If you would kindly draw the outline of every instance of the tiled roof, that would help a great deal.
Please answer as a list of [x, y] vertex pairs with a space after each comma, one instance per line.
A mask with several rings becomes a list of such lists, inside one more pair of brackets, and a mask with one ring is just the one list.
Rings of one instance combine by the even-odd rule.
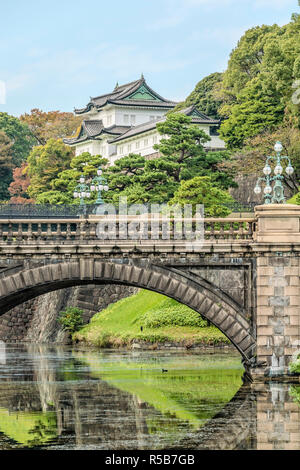
[[212, 119], [208, 116], [198, 110], [195, 105], [192, 105], [179, 111], [177, 112], [180, 112], [192, 117], [193, 122], [197, 120], [201, 123], [208, 123], [208, 122], [212, 124], [220, 124], [220, 122], [221, 121]]
[[[161, 118], [153, 120], [137, 126], [132, 127], [126, 132], [121, 135], [110, 141], [112, 143], [118, 142], [142, 133], [150, 131], [156, 128], [156, 124], [159, 122], [163, 122], [166, 120], [166, 116], [161, 117]], [[200, 117], [196, 116], [190, 116], [192, 119], [191, 124], [206, 124], [217, 125], [221, 122], [218, 120], [214, 120], [203, 114], [199, 112], [195, 106], [191, 106], [191, 107], [183, 109], [178, 112], [188, 115], [192, 114], [196, 110]]]
[[104, 128], [102, 120], [86, 120], [88, 121], [83, 121], [83, 125], [85, 130], [86, 130], [88, 136], [93, 137], [99, 134], [103, 129]]
[[104, 128], [102, 120], [86, 120], [82, 122], [80, 131], [78, 136], [72, 138], [67, 138], [63, 139], [63, 142], [70, 145], [88, 140], [92, 140], [102, 134], [110, 134], [113, 136], [118, 136], [123, 133], [130, 129], [130, 126], [118, 126], [114, 125], [107, 128]]
[[155, 119], [151, 121], [149, 121], [140, 125], [132, 127], [126, 132], [121, 135], [110, 141], [110, 143], [114, 143], [119, 141], [125, 139], [129, 138], [144, 132], [151, 131], [151, 130], [156, 128], [156, 124], [159, 122], [163, 122], [166, 118], [158, 118], [160, 119]]
[[139, 100], [135, 99], [133, 100], [126, 99], [122, 100], [108, 100], [109, 103], [128, 107], [133, 106], [131, 107], [141, 106], [154, 108], [152, 107], [171, 109], [175, 107], [177, 103], [176, 102], [168, 101], [163, 101], [163, 102], [156, 100]]
[[147, 85], [143, 76], [140, 79], [117, 87], [110, 93], [101, 95], [95, 97], [91, 97], [89, 102], [84, 108], [78, 109], [74, 109], [75, 114], [82, 114], [90, 111], [92, 107], [100, 108], [108, 103], [115, 104], [125, 104], [123, 100], [130, 96], [136, 91], [144, 84], [149, 91], [153, 95], [158, 99], [148, 100], [126, 100], [126, 105], [133, 105], [133, 103], [140, 106], [147, 105], [152, 107], [154, 106], [170, 108], [174, 107], [177, 103], [167, 100], [159, 95]]

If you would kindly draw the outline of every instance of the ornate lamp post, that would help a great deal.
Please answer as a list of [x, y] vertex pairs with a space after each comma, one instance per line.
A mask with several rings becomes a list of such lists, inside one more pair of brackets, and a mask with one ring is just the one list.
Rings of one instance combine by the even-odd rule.
[[101, 194], [103, 190], [106, 191], [109, 189], [106, 178], [102, 176], [102, 171], [101, 167], [98, 167], [97, 172], [97, 176], [94, 177], [91, 184], [90, 188], [90, 192], [97, 191], [97, 199], [95, 203], [96, 205], [100, 205], [104, 203]]
[[[277, 141], [274, 147], [277, 156], [268, 156], [266, 162], [265, 166], [263, 169], [265, 176], [258, 178], [254, 191], [257, 195], [261, 193], [261, 189], [260, 182], [262, 181], [266, 183], [264, 191], [265, 204], [276, 203], [285, 203], [284, 190], [282, 182], [284, 178], [282, 174], [283, 170], [281, 163], [282, 160], [287, 160], [288, 164], [285, 169], [286, 174], [289, 176], [293, 175], [294, 170], [291, 164], [289, 157], [285, 156], [281, 156], [281, 152], [283, 148], [281, 142]], [[268, 162], [271, 160], [275, 160], [276, 164], [274, 171], [274, 176], [270, 176], [272, 171], [272, 169]], [[273, 189], [271, 183], [274, 182]]]
[[89, 186], [85, 183], [85, 178], [82, 174], [79, 180], [79, 184], [76, 187], [74, 191], [73, 196], [75, 198], [80, 198], [80, 205], [84, 205], [84, 198], [89, 198], [91, 194], [90, 195], [90, 190]]

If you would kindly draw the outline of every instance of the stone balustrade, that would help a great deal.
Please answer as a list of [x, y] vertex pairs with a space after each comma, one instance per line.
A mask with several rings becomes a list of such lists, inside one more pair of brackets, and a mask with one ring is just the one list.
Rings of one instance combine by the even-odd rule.
[[123, 240], [185, 240], [193, 238], [193, 234], [197, 232], [205, 240], [216, 241], [220, 240], [239, 241], [245, 240], [252, 241], [255, 223], [255, 218], [206, 218], [201, 221], [194, 219], [184, 219], [184, 226], [183, 221], [173, 220], [153, 219], [142, 217], [130, 217], [126, 219], [119, 217], [114, 219], [102, 218], [70, 219], [66, 220], [58, 219], [0, 219], [0, 244], [9, 244], [54, 243], [76, 242], [92, 243], [98, 240], [108, 241]]

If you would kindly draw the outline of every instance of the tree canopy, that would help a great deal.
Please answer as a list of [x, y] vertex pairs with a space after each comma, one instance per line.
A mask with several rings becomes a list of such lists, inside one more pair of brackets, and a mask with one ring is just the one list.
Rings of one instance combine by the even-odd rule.
[[58, 175], [61, 172], [69, 167], [71, 159], [73, 156], [73, 150], [62, 142], [62, 140], [49, 139], [44, 146], [35, 146], [28, 157], [28, 166], [26, 170], [27, 173], [30, 178], [30, 184], [28, 188], [28, 193], [31, 198], [35, 199], [39, 194], [52, 189], [52, 182]]
[[176, 112], [180, 110], [188, 107], [194, 104], [198, 110], [213, 119], [220, 119], [220, 116], [218, 110], [222, 103], [222, 100], [218, 98], [218, 95], [216, 94], [217, 86], [221, 83], [222, 79], [222, 73], [216, 72], [205, 77], [197, 83], [194, 89], [183, 102], [179, 103], [171, 112]]
[[233, 198], [229, 194], [229, 193], [221, 189], [216, 185], [214, 183], [210, 177], [206, 176], [198, 176], [186, 181], [182, 181], [170, 202], [170, 204], [192, 204], [193, 208], [195, 209], [196, 204], [204, 204], [204, 215], [208, 217], [225, 217], [230, 213], [230, 209], [225, 204], [233, 202]]
[[0, 112], [0, 131], [4, 132], [9, 139], [11, 140], [12, 144], [11, 150], [12, 152], [12, 162], [14, 166], [18, 166], [26, 159], [32, 148], [35, 142], [35, 140], [32, 136], [28, 127], [25, 123], [22, 123], [19, 119], [4, 112]]
[[266, 131], [273, 130], [283, 122], [286, 110], [294, 116], [295, 126], [299, 125], [299, 105], [293, 104], [291, 98], [294, 91], [292, 86], [294, 81], [300, 78], [300, 19], [299, 15], [293, 15], [292, 20], [288, 24], [281, 27], [277, 25], [269, 26], [264, 25], [252, 28], [244, 34], [231, 54], [219, 91], [219, 96], [224, 101], [218, 112], [225, 118], [220, 129], [220, 135], [231, 149], [242, 147], [246, 139]]
[[79, 126], [82, 119], [72, 113], [56, 111], [44, 112], [36, 108], [32, 109], [30, 114], [26, 113], [20, 116], [20, 121], [27, 125], [32, 135], [36, 139], [36, 143], [40, 145], [45, 145], [50, 138], [59, 139], [71, 135]]
[[8, 137], [4, 131], [0, 131], [0, 200], [5, 200], [9, 196], [8, 191], [8, 186], [11, 180], [11, 173], [13, 166], [12, 160], [13, 158], [13, 143], [9, 137]]

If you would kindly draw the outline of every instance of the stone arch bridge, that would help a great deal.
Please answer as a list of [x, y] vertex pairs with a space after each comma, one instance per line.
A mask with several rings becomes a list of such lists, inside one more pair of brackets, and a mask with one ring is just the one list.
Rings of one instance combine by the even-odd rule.
[[97, 218], [77, 219], [0, 219], [0, 315], [27, 300], [51, 291], [81, 284], [121, 284], [139, 287], [161, 293], [177, 300], [197, 311], [223, 332], [242, 355], [244, 364], [254, 378], [260, 379], [266, 376], [286, 375], [288, 364], [293, 354], [300, 346], [300, 293], [299, 270], [300, 234], [300, 207], [291, 205], [257, 206], [254, 217], [234, 219], [204, 219], [203, 243], [194, 245], [183, 239], [164, 239], [160, 234], [154, 239], [121, 239], [120, 223], [113, 239], [100, 239], [97, 235]]

